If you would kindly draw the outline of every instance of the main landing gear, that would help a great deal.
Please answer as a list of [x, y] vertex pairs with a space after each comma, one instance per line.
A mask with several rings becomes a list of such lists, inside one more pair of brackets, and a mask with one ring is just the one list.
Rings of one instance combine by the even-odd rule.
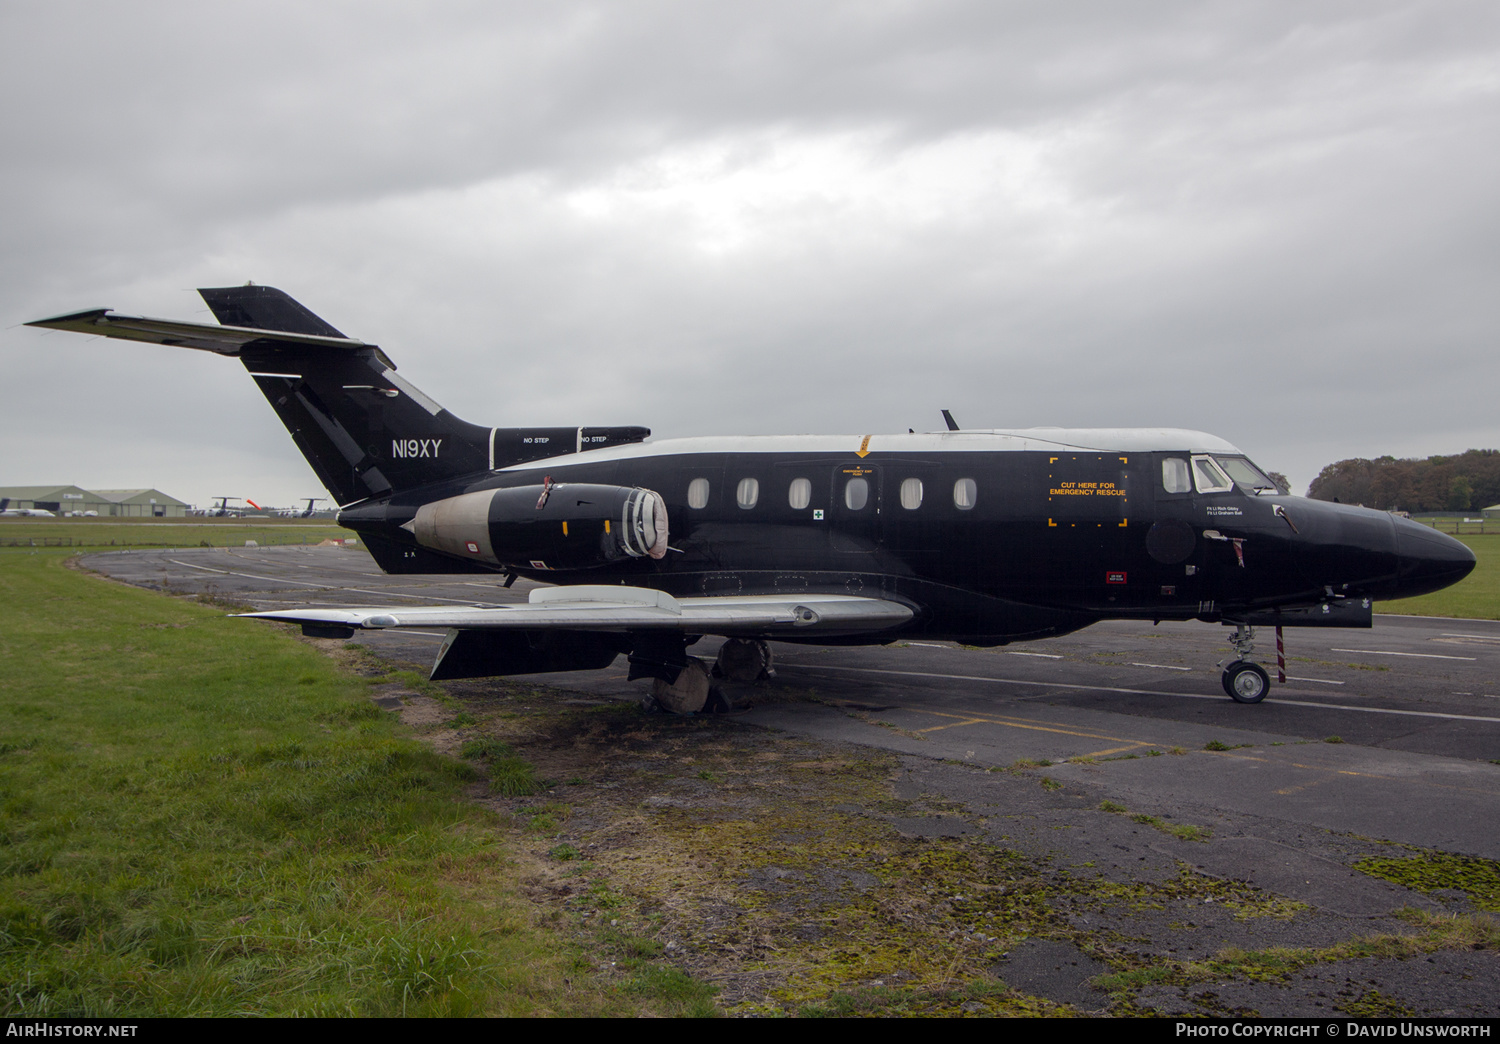
[[757, 639], [728, 638], [719, 651], [713, 671], [714, 676], [731, 682], [752, 683], [775, 677], [771, 649], [766, 641]]
[[672, 682], [658, 676], [654, 678], [652, 695], [644, 702], [648, 706], [674, 714], [723, 713], [733, 709], [733, 702], [717, 682], [721, 681], [746, 684], [775, 677], [771, 649], [765, 640], [731, 638], [724, 642], [711, 669], [705, 661], [697, 657], [686, 656], [686, 665]]
[[687, 663], [675, 681], [669, 683], [660, 677], [653, 680], [652, 698], [660, 709], [673, 714], [693, 714], [703, 711], [708, 707], [712, 693], [712, 687], [709, 669], [703, 660], [697, 657], [687, 657]]
[[1254, 628], [1239, 623], [1229, 640], [1235, 649], [1238, 658], [1223, 670], [1221, 679], [1224, 690], [1236, 702], [1252, 704], [1261, 702], [1269, 692], [1270, 680], [1268, 673], [1259, 665], [1246, 659], [1253, 651]]

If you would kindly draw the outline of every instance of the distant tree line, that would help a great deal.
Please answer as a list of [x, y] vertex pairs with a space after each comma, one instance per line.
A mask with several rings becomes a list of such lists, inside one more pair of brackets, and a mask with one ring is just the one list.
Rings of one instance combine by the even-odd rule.
[[1373, 460], [1356, 458], [1339, 461], [1324, 468], [1309, 486], [1307, 497], [1389, 510], [1401, 510], [1413, 512], [1466, 511], [1500, 503], [1500, 449], [1470, 450], [1455, 456], [1434, 456], [1424, 459], [1399, 459], [1387, 455]]

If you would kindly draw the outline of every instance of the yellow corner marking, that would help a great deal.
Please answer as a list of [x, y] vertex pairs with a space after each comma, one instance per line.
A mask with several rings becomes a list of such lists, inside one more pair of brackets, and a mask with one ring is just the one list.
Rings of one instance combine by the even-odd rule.
[[1119, 459], [1120, 461], [1128, 464], [1128, 457], [1124, 456], [1120, 456]]
[[1048, 527], [1055, 527], [1057, 525], [1053, 519], [1049, 518], [1048, 521]]
[[[1055, 733], [1128, 744], [1124, 749], [1149, 746], [1147, 742], [1130, 740], [1105, 734], [1062, 727], [1057, 723], [1027, 719], [1018, 719], [998, 716], [975, 717], [901, 705], [901, 709], [943, 718], [957, 719], [953, 724], [992, 724], [1029, 730]], [[916, 731], [933, 731], [929, 729]]]
[[1128, 519], [1123, 519], [1118, 526], [1122, 528], [1127, 527], [1128, 523]]
[[1057, 461], [1059, 457], [1052, 456], [1054, 457], [1049, 457], [1049, 464]]
[[1132, 743], [1127, 746], [1118, 747], [1092, 752], [1081, 756], [1088, 757], [1101, 757], [1133, 750], [1150, 746], [1150, 744], [1144, 743]]
[[948, 728], [962, 726], [985, 723], [989, 723], [988, 719], [978, 718], [972, 718], [922, 729], [913, 730], [920, 734], [944, 730]]
[[859, 449], [855, 454], [862, 459], [864, 457], [869, 453], [868, 446], [872, 436], [870, 435], [865, 435], [862, 441]]

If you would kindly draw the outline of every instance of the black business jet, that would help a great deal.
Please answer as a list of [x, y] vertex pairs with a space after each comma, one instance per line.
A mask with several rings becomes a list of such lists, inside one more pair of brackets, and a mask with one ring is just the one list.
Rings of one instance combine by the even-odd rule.
[[645, 427], [484, 428], [458, 419], [401, 377], [379, 347], [346, 336], [278, 289], [250, 286], [199, 290], [221, 325], [160, 320], [97, 309], [28, 324], [210, 351], [241, 359], [338, 505], [338, 523], [357, 532], [379, 565], [389, 573], [490, 573], [507, 586], [518, 576], [559, 585], [534, 589], [527, 604], [301, 610], [247, 615], [299, 623], [312, 636], [349, 637], [358, 629], [446, 628], [432, 678], [444, 679], [604, 668], [625, 653], [632, 677], [657, 678], [657, 697], [672, 710], [698, 710], [709, 693], [708, 671], [687, 649], [702, 635], [725, 636], [719, 668], [752, 676], [770, 665], [766, 640], [827, 644], [878, 644], [918, 637], [989, 646], [1062, 635], [1104, 619], [1195, 620], [1233, 625], [1237, 657], [1222, 674], [1225, 691], [1238, 702], [1258, 703], [1270, 689], [1268, 673], [1251, 659], [1254, 626], [1371, 626], [1372, 601], [1436, 592], [1470, 574], [1476, 558], [1462, 542], [1386, 512], [1286, 496], [1240, 449], [1210, 434], [1180, 429], [951, 430], [929, 433], [683, 439], [648, 443]]

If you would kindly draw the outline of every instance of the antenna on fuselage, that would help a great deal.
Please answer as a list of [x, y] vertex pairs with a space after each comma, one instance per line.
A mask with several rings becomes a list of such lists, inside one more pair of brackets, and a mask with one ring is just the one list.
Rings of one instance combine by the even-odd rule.
[[959, 426], [948, 409], [942, 409], [941, 412], [947, 426], [947, 430], [952, 431], [960, 431]]

